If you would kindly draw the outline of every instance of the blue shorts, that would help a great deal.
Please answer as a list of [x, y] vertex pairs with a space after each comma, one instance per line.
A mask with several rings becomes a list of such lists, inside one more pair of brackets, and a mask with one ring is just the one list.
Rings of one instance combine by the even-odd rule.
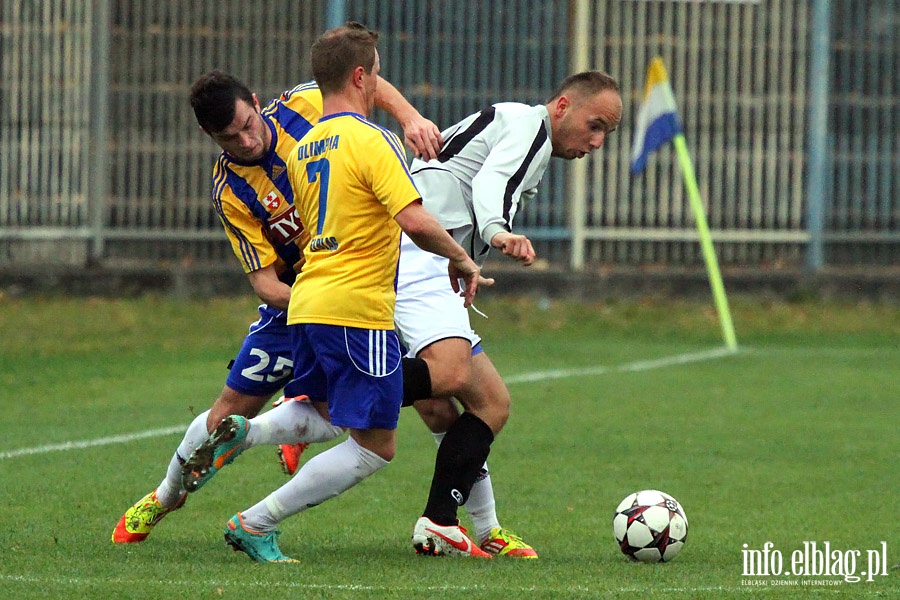
[[286, 321], [286, 312], [262, 305], [259, 308], [260, 319], [250, 326], [250, 330], [237, 356], [230, 367], [230, 372], [226, 381], [227, 386], [245, 395], [258, 396], [271, 396], [282, 388], [292, 377], [293, 362], [290, 335]]
[[312, 400], [327, 400], [332, 425], [358, 429], [397, 429], [403, 392], [400, 343], [394, 330], [373, 330], [322, 324], [299, 324], [288, 326], [293, 347], [294, 379], [284, 388], [287, 397], [306, 393]]

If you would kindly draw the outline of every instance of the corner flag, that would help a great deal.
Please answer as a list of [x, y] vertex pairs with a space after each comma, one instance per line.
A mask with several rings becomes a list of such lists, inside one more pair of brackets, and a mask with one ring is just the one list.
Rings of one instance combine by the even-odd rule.
[[693, 167], [687, 148], [674, 97], [662, 59], [656, 56], [652, 61], [648, 70], [645, 94], [637, 115], [631, 161], [631, 172], [636, 174], [644, 171], [649, 154], [671, 141], [675, 148], [682, 170], [688, 195], [697, 226], [700, 243], [726, 345], [731, 350], [737, 350], [737, 342], [725, 292]]
[[666, 143], [672, 141], [677, 134], [681, 134], [682, 130], [673, 93], [661, 58], [657, 57], [652, 61], [648, 71], [645, 94], [637, 115], [631, 162], [631, 173], [640, 173], [645, 169], [648, 155], [657, 150]]

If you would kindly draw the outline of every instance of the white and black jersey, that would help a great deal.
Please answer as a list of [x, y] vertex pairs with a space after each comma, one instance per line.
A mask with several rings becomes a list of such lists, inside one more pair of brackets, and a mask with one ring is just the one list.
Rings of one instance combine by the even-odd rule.
[[501, 231], [512, 231], [512, 224], [523, 192], [531, 192], [537, 187], [547, 167], [551, 155], [550, 118], [545, 105], [531, 106], [518, 103], [499, 103], [467, 117], [441, 133], [445, 141], [438, 158], [426, 162], [414, 158], [411, 168], [414, 181], [422, 196], [424, 205], [467, 251], [480, 266], [489, 252], [491, 238]]

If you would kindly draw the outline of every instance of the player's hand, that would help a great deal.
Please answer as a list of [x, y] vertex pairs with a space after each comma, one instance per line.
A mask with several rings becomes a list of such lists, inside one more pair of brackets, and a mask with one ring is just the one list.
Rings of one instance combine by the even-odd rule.
[[443, 143], [440, 131], [436, 125], [431, 121], [419, 115], [402, 125], [404, 133], [404, 142], [414, 153], [416, 157], [426, 160], [437, 158], [439, 152]]
[[493, 284], [493, 279], [486, 279], [480, 276], [480, 269], [472, 259], [466, 254], [464, 259], [454, 260], [450, 260], [448, 268], [448, 272], [451, 282], [452, 289], [457, 293], [462, 293], [464, 300], [464, 307], [468, 307], [472, 304], [479, 285], [482, 281], [489, 281], [489, 285]]
[[534, 262], [536, 255], [531, 242], [527, 237], [507, 232], [501, 232], [493, 236], [491, 243], [493, 247], [501, 249], [504, 255], [508, 256], [517, 260], [525, 266], [530, 266]]

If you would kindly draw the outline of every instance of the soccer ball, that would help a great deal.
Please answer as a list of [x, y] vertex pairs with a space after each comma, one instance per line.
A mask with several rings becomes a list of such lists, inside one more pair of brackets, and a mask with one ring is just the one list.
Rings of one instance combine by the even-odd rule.
[[688, 531], [688, 521], [682, 506], [671, 496], [658, 490], [643, 490], [629, 495], [617, 507], [613, 521], [614, 534], [622, 552], [633, 559], [642, 562], [666, 562], [672, 560], [682, 549], [686, 540]]

